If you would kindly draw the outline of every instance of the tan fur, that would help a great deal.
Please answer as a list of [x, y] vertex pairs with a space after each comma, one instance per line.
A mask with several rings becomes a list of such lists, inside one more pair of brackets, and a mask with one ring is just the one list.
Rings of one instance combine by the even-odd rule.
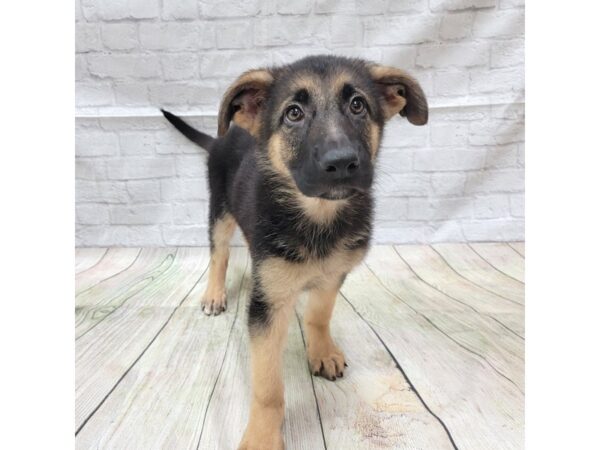
[[297, 91], [304, 88], [308, 93], [313, 103], [317, 105], [320, 109], [324, 108], [327, 104], [329, 96], [333, 92], [331, 88], [331, 84], [320, 78], [316, 75], [312, 73], [301, 73], [295, 75], [291, 82], [291, 91]]
[[[250, 331], [251, 343], [252, 385], [253, 395], [248, 425], [239, 449], [283, 449], [281, 430], [284, 412], [284, 391], [282, 377], [282, 353], [284, 348], [289, 320], [299, 294], [305, 289], [315, 289], [311, 296], [324, 302], [322, 306], [314, 305], [314, 299], [308, 313], [309, 340], [310, 344], [309, 357], [315, 365], [323, 361], [328, 367], [322, 374], [335, 376], [343, 370], [344, 361], [343, 356], [329, 336], [328, 324], [338, 286], [342, 276], [351, 270], [364, 256], [366, 249], [358, 250], [336, 250], [328, 257], [322, 260], [314, 260], [303, 263], [292, 263], [280, 258], [269, 258], [261, 262], [258, 268], [258, 279], [270, 304], [270, 318], [268, 327]], [[326, 315], [322, 318], [316, 318], [324, 310]], [[320, 285], [329, 287], [324, 289], [316, 288]], [[332, 287], [332, 280], [336, 280], [337, 285]]]
[[225, 283], [229, 254], [229, 244], [236, 226], [235, 220], [231, 214], [227, 214], [222, 218], [218, 219], [214, 224], [212, 234], [213, 246], [211, 254], [207, 287], [202, 299], [202, 308], [206, 315], [216, 314], [216, 315], [225, 310], [226, 306], [226, 296]]
[[343, 376], [345, 361], [343, 353], [334, 343], [330, 333], [329, 325], [340, 283], [339, 279], [327, 286], [317, 287], [310, 291], [309, 298], [304, 317], [304, 323], [307, 336], [307, 350], [309, 365], [313, 374], [319, 374], [331, 380]]
[[376, 124], [372, 121], [369, 121], [369, 141], [371, 157], [372, 160], [375, 160], [379, 147], [381, 136], [381, 128]]
[[290, 182], [287, 192], [294, 198], [298, 206], [301, 207], [305, 215], [311, 220], [316, 223], [327, 224], [331, 223], [339, 211], [347, 204], [347, 200], [329, 200], [305, 196], [298, 190], [292, 180], [291, 174], [287, 166], [287, 162], [292, 156], [282, 136], [278, 134], [274, 134], [268, 142], [268, 152], [270, 167], [273, 171], [277, 173]]
[[249, 421], [239, 448], [241, 450], [282, 450], [284, 446], [281, 428], [284, 416], [284, 389], [282, 377], [282, 355], [286, 340], [289, 319], [293, 311], [294, 302], [289, 298], [285, 300], [281, 299], [280, 307], [273, 309], [270, 325], [263, 333], [251, 334], [250, 350], [251, 354], [252, 384], [252, 396]]
[[325, 225], [330, 224], [335, 218], [338, 212], [347, 205], [348, 201], [346, 199], [342, 200], [330, 200], [313, 197], [308, 197], [298, 192], [297, 197], [297, 201], [305, 214], [311, 221]]
[[301, 73], [296, 76], [292, 81], [294, 90], [305, 89], [314, 97], [317, 96], [321, 89], [320, 84], [320, 80], [313, 74], [306, 74]]
[[302, 263], [289, 262], [279, 258], [269, 258], [260, 263], [259, 276], [263, 287], [269, 299], [284, 299], [296, 296], [303, 290], [322, 285], [328, 285], [332, 279], [339, 279], [343, 274], [347, 273], [360, 262], [366, 253], [366, 249], [348, 250], [342, 248], [344, 244], [340, 244], [329, 256], [323, 259], [312, 259]]
[[290, 201], [290, 197], [302, 210], [306, 217], [315, 223], [326, 225], [330, 224], [335, 218], [337, 213], [347, 204], [347, 200], [329, 200], [311, 197], [307, 197], [299, 191], [292, 179], [292, 176], [287, 166], [286, 161], [291, 157], [283, 139], [280, 135], [274, 134], [268, 143], [268, 160], [266, 164], [267, 168], [278, 175], [288, 183], [285, 189], [285, 196], [281, 198], [286, 202]]
[[291, 175], [286, 163], [291, 157], [289, 148], [285, 144], [280, 134], [275, 133], [270, 139], [267, 146], [270, 163], [273, 169], [278, 173], [291, 180]]
[[[406, 98], [399, 95], [398, 90], [401, 83], [398, 81], [394, 84], [388, 84], [383, 84], [382, 89], [382, 95], [385, 101], [382, 104], [385, 119], [388, 120], [401, 112], [406, 105]], [[383, 83], [387, 80], [391, 83], [395, 78], [396, 80], [400, 77], [408, 77], [408, 75], [396, 68], [383, 66], [373, 66], [371, 69], [371, 73], [375, 81], [380, 81]]]
[[352, 78], [349, 73], [343, 72], [341, 72], [336, 75], [331, 84], [331, 90], [336, 93], [340, 92], [345, 84], [353, 84], [352, 82]]
[[[278, 181], [277, 192], [273, 192], [273, 201], [287, 204], [296, 202], [308, 220], [299, 216], [293, 231], [304, 234], [307, 243], [286, 242], [285, 234], [271, 233], [268, 237], [281, 254], [299, 256], [300, 262], [292, 262], [280, 257], [266, 257], [261, 253], [253, 263], [254, 296], [250, 305], [249, 328], [252, 381], [252, 396], [249, 420], [239, 450], [283, 450], [284, 390], [282, 375], [282, 359], [289, 322], [299, 295], [304, 291], [309, 291], [309, 299], [304, 317], [309, 365], [313, 373], [332, 379], [343, 376], [345, 357], [331, 337], [330, 322], [336, 298], [344, 276], [364, 258], [370, 231], [367, 223], [357, 225], [358, 231], [349, 235], [332, 233], [339, 239], [334, 249], [326, 249], [327, 257], [315, 257], [322, 249], [315, 238], [335, 225], [334, 220], [342, 209], [350, 206], [348, 200], [329, 200], [307, 197], [300, 192], [288, 167], [302, 138], [285, 128], [275, 126], [299, 89], [306, 89], [314, 106], [313, 111], [322, 111], [318, 118], [319, 132], [336, 142], [344, 139], [342, 126], [339, 122], [339, 98], [345, 84], [352, 84], [355, 75], [352, 68], [328, 71], [331, 76], [324, 77], [309, 69], [273, 71], [266, 69], [251, 70], [240, 76], [225, 93], [219, 108], [218, 133], [221, 137], [227, 132], [231, 121], [257, 138], [261, 135], [265, 101], [276, 72], [290, 91], [267, 119], [274, 129], [267, 142], [260, 141], [260, 150], [256, 156], [259, 169]], [[374, 102], [380, 103], [386, 120], [399, 113], [406, 116], [411, 123], [421, 125], [427, 122], [427, 104], [423, 91], [415, 79], [401, 70], [372, 64], [368, 68], [377, 87], [375, 95], [357, 90], [357, 94], [364, 96], [370, 105]], [[207, 288], [202, 301], [204, 312], [217, 314], [226, 308], [225, 279], [229, 254], [229, 243], [237, 223], [229, 213], [214, 224], [212, 234], [213, 243]], [[375, 108], [375, 117], [368, 116], [368, 128], [361, 128], [361, 142], [368, 142], [372, 160], [376, 157], [382, 134], [380, 108]], [[357, 202], [357, 208], [370, 204]], [[308, 243], [314, 238], [314, 248]]]
[[385, 119], [388, 120], [398, 114], [403, 110], [406, 105], [406, 99], [398, 94], [395, 86], [386, 86], [384, 89], [384, 99], [386, 100], [382, 105]]
[[232, 121], [237, 125], [249, 132], [253, 137], [258, 138], [260, 127], [260, 123], [257, 117], [252, 115], [248, 113], [242, 108], [234, 113]]
[[373, 79], [380, 87], [382, 95], [385, 101], [383, 107], [386, 120], [398, 113], [406, 117], [412, 124], [419, 125], [424, 125], [428, 120], [428, 107], [425, 95], [417, 80], [403, 70], [391, 67], [372, 64], [369, 69]]
[[[255, 89], [264, 92], [268, 86], [272, 83], [273, 77], [269, 71], [265, 69], [256, 69], [243, 73], [228, 89], [222, 99], [219, 110], [218, 121], [218, 135], [223, 136], [229, 128], [230, 122], [233, 118], [230, 114], [231, 105], [235, 98], [246, 90], [251, 89]], [[252, 121], [251, 128], [257, 127], [260, 125], [258, 121]], [[247, 120], [242, 120], [243, 123], [247, 123]]]

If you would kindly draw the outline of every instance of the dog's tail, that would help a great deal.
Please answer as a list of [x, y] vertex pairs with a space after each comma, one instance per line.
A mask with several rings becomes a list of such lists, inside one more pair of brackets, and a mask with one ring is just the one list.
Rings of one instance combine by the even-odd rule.
[[210, 150], [210, 148], [216, 139], [196, 129], [191, 126], [179, 117], [161, 108], [161, 111], [167, 120], [188, 139], [206, 150]]

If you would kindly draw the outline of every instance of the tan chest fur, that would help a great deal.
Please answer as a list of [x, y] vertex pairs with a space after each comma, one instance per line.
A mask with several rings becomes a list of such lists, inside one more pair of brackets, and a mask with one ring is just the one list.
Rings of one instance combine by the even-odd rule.
[[275, 303], [286, 302], [296, 298], [303, 290], [335, 285], [341, 282], [341, 277], [349, 272], [362, 260], [366, 253], [366, 249], [349, 250], [345, 249], [339, 249], [332, 252], [330, 256], [320, 259], [312, 259], [301, 263], [289, 262], [282, 258], [271, 257], [261, 262], [258, 270], [258, 274], [261, 285], [270, 300]]

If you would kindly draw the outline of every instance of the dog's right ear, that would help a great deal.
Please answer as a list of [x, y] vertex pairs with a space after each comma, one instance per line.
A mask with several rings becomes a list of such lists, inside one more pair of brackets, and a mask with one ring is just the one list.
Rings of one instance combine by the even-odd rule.
[[229, 87], [222, 99], [219, 110], [218, 121], [218, 135], [223, 136], [227, 131], [232, 120], [237, 124], [256, 136], [258, 129], [258, 125], [259, 114], [264, 103], [268, 89], [273, 81], [273, 77], [270, 71], [263, 69], [256, 69], [244, 73]]

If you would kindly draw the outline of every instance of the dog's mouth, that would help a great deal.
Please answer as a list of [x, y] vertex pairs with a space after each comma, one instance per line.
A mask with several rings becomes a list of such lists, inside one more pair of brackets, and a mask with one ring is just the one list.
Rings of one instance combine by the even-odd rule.
[[328, 200], [343, 200], [348, 199], [353, 196], [358, 192], [356, 189], [347, 187], [336, 187], [324, 192], [317, 197]]
[[294, 180], [297, 188], [302, 194], [308, 197], [319, 198], [329, 200], [343, 200], [351, 198], [360, 193], [365, 192], [369, 189], [370, 183], [359, 183], [354, 180], [354, 182], [344, 183], [321, 183], [317, 181], [300, 176], [294, 176]]

